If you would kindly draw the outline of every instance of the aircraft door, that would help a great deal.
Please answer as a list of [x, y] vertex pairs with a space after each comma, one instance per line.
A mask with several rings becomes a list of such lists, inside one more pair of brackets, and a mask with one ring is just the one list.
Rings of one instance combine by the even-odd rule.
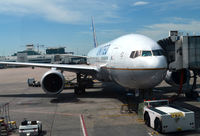
[[124, 55], [125, 55], [123, 50], [118, 46], [115, 46], [112, 51], [110, 60], [109, 73], [111, 74], [109, 74], [111, 79], [117, 82], [118, 82], [120, 77], [119, 74], [119, 70], [117, 70], [124, 67], [120, 65], [123, 64], [124, 59]]
[[118, 68], [123, 67], [119, 65], [123, 63], [118, 63], [122, 61], [123, 61], [124, 55], [123, 49], [122, 51], [119, 47], [115, 47], [112, 52], [111, 54], [110, 63], [110, 67], [113, 68]]

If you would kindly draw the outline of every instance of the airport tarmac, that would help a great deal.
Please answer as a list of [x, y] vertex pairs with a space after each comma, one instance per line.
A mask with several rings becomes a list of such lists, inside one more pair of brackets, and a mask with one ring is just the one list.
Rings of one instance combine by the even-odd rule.
[[[149, 136], [154, 135], [161, 136], [166, 134], [154, 133], [154, 130], [146, 126], [142, 120], [138, 118], [137, 114], [134, 112], [130, 114], [126, 113], [122, 114], [120, 111], [122, 105], [127, 103], [125, 90], [117, 85], [109, 84], [104, 88], [86, 89], [87, 93], [81, 96], [77, 96], [73, 93], [73, 89], [67, 89], [57, 96], [46, 95], [40, 87], [28, 87], [27, 83], [27, 79], [33, 77], [38, 81], [48, 69], [40, 68], [30, 69], [32, 68], [12, 68], [10, 69], [0, 69], [0, 104], [7, 103], [8, 101], [10, 108], [10, 119], [16, 121], [18, 126], [25, 118], [28, 120], [38, 120], [42, 121], [43, 127], [43, 135], [48, 136], [82, 136], [86, 135], [91, 136], [100, 136], [104, 135], [115, 136], [126, 136], [130, 135], [145, 136]], [[196, 100], [190, 100], [181, 96], [173, 103], [192, 110], [195, 112], [196, 124], [196, 130], [184, 132], [167, 134], [174, 136], [181, 135], [196, 136], [200, 135], [200, 103]], [[152, 92], [161, 98], [173, 95], [173, 92], [166, 92], [166, 90], [175, 90], [163, 82], [162, 84], [155, 88], [156, 92]], [[65, 76], [69, 79], [75, 77], [75, 73], [65, 72]], [[18, 135], [18, 132], [10, 134], [13, 136]], [[199, 78], [197, 83], [200, 83]]]

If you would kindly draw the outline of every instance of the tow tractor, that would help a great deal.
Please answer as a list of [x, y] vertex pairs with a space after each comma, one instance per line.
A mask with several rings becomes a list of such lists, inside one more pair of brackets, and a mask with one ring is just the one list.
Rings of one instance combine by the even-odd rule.
[[179, 131], [194, 130], [195, 128], [195, 121], [194, 112], [184, 108], [178, 107], [174, 105], [169, 105], [169, 101], [167, 100], [151, 100], [149, 101], [144, 101], [144, 108], [143, 112], [145, 124], [148, 126], [153, 128], [157, 131], [161, 133], [175, 132]]
[[40, 87], [41, 85], [39, 81], [37, 81], [33, 78], [28, 78], [27, 82], [29, 87]]
[[20, 126], [19, 127], [19, 132], [20, 136], [39, 136], [42, 132], [42, 125], [41, 121], [29, 121], [25, 120], [23, 121], [22, 121]]

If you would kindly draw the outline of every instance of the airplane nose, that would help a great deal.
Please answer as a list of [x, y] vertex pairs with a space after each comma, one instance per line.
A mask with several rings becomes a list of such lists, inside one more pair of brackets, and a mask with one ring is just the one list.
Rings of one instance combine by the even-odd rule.
[[154, 69], [166, 69], [167, 67], [167, 61], [165, 57], [166, 56], [152, 56], [154, 57], [145, 58], [145, 60], [143, 60], [143, 66], [147, 68]]
[[166, 73], [167, 67], [167, 61], [165, 57], [163, 56], [153, 56], [149, 57], [139, 57], [134, 60], [134, 63], [130, 63], [133, 62], [131, 58], [131, 62], [126, 64], [135, 64], [127, 70], [126, 68], [118, 71], [116, 72], [115, 70], [117, 76], [114, 77], [116, 82], [122, 86], [129, 88], [133, 88], [134, 89], [138, 88], [143, 89], [152, 88], [160, 83], [164, 78]]
[[143, 84], [148, 84], [149, 82], [149, 88], [151, 85], [151, 87], [155, 86], [161, 82], [164, 78], [166, 73], [167, 67], [167, 61], [165, 57], [166, 56], [155, 56], [151, 58], [152, 60], [150, 63], [150, 59], [147, 63], [150, 69], [145, 74], [146, 80], [144, 81], [143, 79]]
[[167, 68], [167, 61], [165, 57], [166, 56], [157, 56], [153, 58], [153, 63], [155, 64], [153, 64], [155, 68]]

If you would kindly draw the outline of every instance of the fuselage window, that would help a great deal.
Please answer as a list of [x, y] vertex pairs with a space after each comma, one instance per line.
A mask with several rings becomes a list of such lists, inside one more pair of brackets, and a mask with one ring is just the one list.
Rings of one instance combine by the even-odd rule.
[[152, 50], [154, 56], [160, 56], [164, 55], [164, 51], [162, 50]]
[[142, 51], [142, 56], [144, 57], [148, 56], [152, 56], [152, 52], [150, 51]]

